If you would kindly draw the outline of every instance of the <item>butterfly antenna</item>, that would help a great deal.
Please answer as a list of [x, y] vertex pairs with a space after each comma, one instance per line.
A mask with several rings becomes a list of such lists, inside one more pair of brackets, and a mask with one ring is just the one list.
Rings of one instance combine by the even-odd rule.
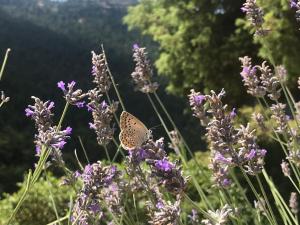
[[154, 126], [149, 129], [150, 130], [152, 130], [163, 125], [160, 124], [155, 126]]

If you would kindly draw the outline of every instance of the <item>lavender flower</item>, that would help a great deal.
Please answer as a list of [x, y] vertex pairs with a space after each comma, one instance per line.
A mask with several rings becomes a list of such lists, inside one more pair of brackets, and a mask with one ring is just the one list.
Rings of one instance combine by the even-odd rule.
[[210, 144], [211, 152], [211, 163], [210, 167], [212, 170], [214, 175], [214, 179], [217, 184], [224, 187], [228, 186], [231, 183], [228, 177], [229, 170], [228, 166], [233, 166], [236, 156], [232, 147], [237, 141], [236, 131], [234, 130], [233, 123], [233, 118], [230, 114], [226, 114], [225, 109], [226, 111], [227, 105], [223, 106], [221, 99], [225, 94], [225, 92], [223, 89], [217, 96], [215, 92], [211, 91], [212, 95], [207, 95], [206, 98], [209, 103], [210, 109], [206, 111], [212, 114], [213, 117], [208, 124], [206, 128], [207, 132], [206, 135]]
[[167, 191], [175, 195], [181, 194], [184, 190], [187, 182], [187, 178], [184, 178], [181, 169], [179, 162], [170, 162], [166, 155], [164, 148], [163, 138], [156, 141], [150, 139], [138, 149], [132, 150], [127, 158], [128, 164], [134, 167], [129, 173], [133, 175], [141, 172], [134, 169], [144, 160], [150, 167], [151, 172], [151, 176], [157, 180], [159, 186], [164, 186]]
[[44, 102], [40, 100], [40, 99], [36, 97], [32, 97], [35, 101], [35, 105], [30, 105], [25, 109], [26, 115], [35, 121], [35, 125], [38, 131], [35, 137], [35, 141], [37, 153], [37, 156], [40, 156], [43, 147], [52, 149], [51, 154], [52, 160], [62, 166], [64, 162], [62, 158], [62, 154], [60, 150], [63, 148], [72, 131], [72, 128], [68, 127], [64, 130], [60, 130], [57, 126], [52, 126], [52, 121], [53, 113], [50, 111], [54, 108], [54, 103], [49, 101]]
[[105, 101], [100, 100], [102, 95], [101, 95], [99, 90], [95, 89], [88, 91], [88, 93], [89, 103], [87, 104], [88, 110], [92, 112], [93, 119], [93, 123], [89, 123], [91, 129], [92, 129], [96, 132], [97, 138], [99, 145], [106, 145], [112, 140], [114, 132], [114, 128], [111, 127], [111, 120], [112, 122], [114, 112], [117, 110], [118, 102], [113, 102], [112, 105], [108, 105]]
[[241, 9], [246, 15], [251, 24], [253, 25], [256, 30], [255, 35], [262, 36], [268, 34], [268, 30], [267, 30], [263, 28], [264, 18], [263, 19], [264, 14], [262, 9], [256, 4], [256, 0], [246, 0], [246, 1]]
[[245, 56], [238, 59], [242, 62], [242, 67], [243, 69], [241, 73], [240, 73], [243, 79], [244, 86], [247, 87], [247, 93], [248, 93], [256, 97], [263, 97], [266, 93], [266, 88], [263, 86], [262, 85], [257, 75], [257, 68], [254, 66], [253, 68], [252, 65], [251, 58], [247, 57], [249, 56]]
[[286, 68], [282, 65], [278, 65], [280, 66], [276, 66], [276, 74], [280, 82], [285, 83], [287, 79], [287, 72]]
[[53, 114], [51, 111], [53, 107], [54, 109], [54, 102], [47, 101], [45, 102], [42, 101], [38, 98], [33, 96], [30, 98], [34, 99], [35, 103], [34, 105], [28, 105], [28, 108], [25, 109], [25, 112], [27, 117], [31, 117], [35, 122], [35, 124], [38, 130], [40, 130], [44, 131], [48, 130], [52, 123], [52, 120]]
[[226, 204], [220, 209], [215, 210], [217, 211], [213, 211], [209, 210], [208, 213], [209, 214], [211, 218], [209, 219], [205, 219], [201, 221], [202, 224], [209, 225], [223, 225], [227, 224], [228, 221], [230, 216], [232, 216], [235, 214], [235, 210], [228, 205]]
[[295, 192], [291, 192], [289, 203], [289, 205], [291, 209], [292, 213], [294, 213], [296, 216], [298, 213], [298, 209], [299, 211], [298, 206], [297, 193]]
[[296, 16], [295, 16], [297, 21], [300, 21], [300, 4], [299, 0], [290, 0], [290, 6], [291, 8], [295, 8], [296, 10]]
[[208, 106], [205, 112], [208, 115], [212, 115], [206, 128], [207, 132], [206, 136], [207, 136], [210, 146], [211, 152], [211, 163], [209, 167], [212, 171], [214, 180], [216, 184], [222, 187], [227, 187], [231, 184], [231, 180], [229, 178], [229, 171], [231, 167], [235, 167], [237, 166], [241, 168], [251, 175], [254, 175], [262, 171], [264, 163], [264, 157], [266, 153], [266, 150], [259, 147], [256, 142], [256, 137], [254, 134], [254, 130], [250, 130], [249, 123], [246, 127], [242, 126], [238, 129], [234, 128], [233, 124], [236, 114], [235, 109], [228, 113], [227, 110], [227, 105], [223, 105], [221, 100], [226, 93], [223, 89], [218, 95], [213, 91], [211, 91], [211, 95], [206, 95], [205, 98]]
[[243, 161], [243, 166], [250, 175], [254, 175], [258, 173], [263, 169], [264, 163], [264, 158], [266, 154], [266, 150], [259, 147], [256, 142], [256, 137], [254, 134], [255, 130], [250, 130], [250, 127], [248, 123], [246, 127], [242, 126], [239, 128], [237, 136], [238, 134], [239, 138], [238, 142], [240, 145], [238, 155], [239, 159]]
[[74, 85], [75, 87], [76, 83], [75, 81], [71, 81], [71, 82], [67, 84], [67, 89], [64, 82], [62, 81], [61, 81], [57, 83], [58, 88], [59, 88], [63, 91], [64, 95], [64, 97], [68, 103], [72, 105], [76, 105], [79, 109], [80, 108], [84, 107], [84, 101], [81, 101], [88, 95], [84, 93], [83, 92], [81, 89], [78, 89], [74, 90]]
[[147, 55], [146, 48], [140, 48], [136, 43], [133, 48], [133, 58], [136, 65], [135, 64], [135, 69], [132, 73], [131, 75], [135, 84], [135, 89], [140, 91], [144, 93], [152, 93], [156, 91], [158, 87], [158, 83], [154, 82], [151, 81], [153, 74], [153, 72]]
[[166, 158], [165, 158], [161, 160], [147, 160], [147, 163], [151, 165], [151, 169], [152, 175], [153, 176], [158, 180], [158, 184], [164, 186], [167, 190], [169, 192], [175, 195], [182, 194], [186, 186], [187, 181], [186, 180], [183, 176], [179, 162], [172, 163]]
[[293, 143], [288, 143], [289, 154], [287, 158], [288, 159], [292, 162], [296, 164], [299, 168], [300, 164], [300, 150], [293, 145]]
[[76, 219], [78, 225], [84, 225], [93, 224], [98, 222], [105, 217], [104, 212], [106, 207], [115, 215], [121, 214], [123, 212], [123, 208], [121, 203], [122, 195], [120, 178], [121, 174], [116, 168], [115, 166], [103, 166], [100, 161], [91, 165], [87, 165], [84, 170], [80, 177], [82, 180], [83, 185], [80, 192], [77, 197], [74, 207], [72, 211], [72, 219], [73, 223]]
[[107, 72], [107, 68], [105, 59], [105, 55], [103, 53], [98, 55], [93, 51], [92, 52], [92, 65], [93, 63], [92, 72], [93, 77], [94, 75], [94, 78], [93, 82], [97, 85], [97, 87], [101, 93], [105, 93], [109, 91], [111, 85], [111, 81], [109, 77]]
[[255, 120], [258, 125], [261, 129], [261, 130], [265, 132], [269, 130], [268, 129], [265, 124], [265, 123], [264, 119], [265, 120], [262, 114], [260, 113], [253, 113], [252, 115], [252, 119]]
[[149, 224], [154, 225], [170, 225], [170, 224], [174, 225], [178, 225], [180, 223], [178, 222], [181, 210], [180, 209], [180, 202], [179, 200], [174, 203], [168, 202], [162, 201], [164, 202], [160, 202], [161, 205], [162, 206], [155, 209], [153, 207], [147, 210], [151, 213], [148, 214], [151, 219], [149, 222]]
[[282, 161], [281, 166], [283, 174], [285, 174], [283, 175], [287, 177], [291, 176], [289, 165], [289, 163], [283, 160]]
[[266, 90], [269, 94], [267, 95], [269, 96], [271, 100], [277, 101], [280, 97], [281, 94], [280, 93], [281, 90], [279, 89], [280, 83], [278, 77], [273, 74], [271, 69], [265, 64], [268, 62], [264, 61], [261, 66], [257, 66], [261, 73], [260, 79], [262, 84], [265, 88]]
[[188, 95], [189, 99], [189, 103], [191, 108], [193, 112], [193, 116], [197, 117], [200, 121], [203, 126], [207, 125], [208, 121], [208, 119], [206, 116], [203, 102], [206, 100], [205, 95], [203, 95], [199, 92], [195, 92], [194, 88], [189, 91], [192, 92]]
[[196, 225], [199, 224], [200, 220], [199, 222], [199, 217], [198, 212], [194, 209], [192, 209], [192, 211], [190, 215], [188, 215], [188, 217], [192, 225]]
[[290, 117], [286, 115], [285, 112], [286, 105], [281, 103], [277, 103], [279, 104], [274, 104], [270, 107], [272, 114], [271, 118], [275, 120], [277, 126], [276, 128], [276, 132], [282, 134], [286, 132], [287, 132], [289, 118]]

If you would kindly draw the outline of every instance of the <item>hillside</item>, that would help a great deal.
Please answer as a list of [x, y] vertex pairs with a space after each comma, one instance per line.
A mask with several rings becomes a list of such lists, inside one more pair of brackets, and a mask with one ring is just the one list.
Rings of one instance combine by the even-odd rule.
[[[24, 112], [26, 105], [32, 103], [30, 96], [35, 95], [44, 100], [50, 99], [55, 101], [57, 118], [60, 114], [64, 103], [60, 91], [56, 87], [56, 83], [61, 80], [67, 81], [76, 80], [83, 90], [87, 90], [91, 85], [91, 57], [90, 50], [98, 51], [101, 43], [105, 46], [109, 62], [129, 111], [136, 114], [151, 127], [159, 124], [149, 104], [145, 104], [144, 95], [132, 91], [132, 85], [129, 79], [133, 66], [131, 57], [133, 44], [138, 43], [145, 45], [154, 53], [155, 45], [147, 39], [143, 38], [137, 33], [127, 31], [127, 27], [122, 24], [122, 18], [126, 12], [126, 6], [134, 1], [122, 1], [122, 4], [106, 4], [105, 2], [76, 0], [68, 1], [1, 0], [0, 11], [0, 53], [4, 54], [6, 48], [11, 47], [12, 51], [7, 66], [4, 78], [0, 83], [0, 90], [4, 90], [11, 98], [11, 102], [1, 109], [0, 126], [0, 193], [4, 191], [13, 191], [16, 181], [22, 180], [23, 172], [31, 167], [35, 161], [33, 139], [35, 130], [32, 121], [25, 117]], [[80, 146], [76, 137], [81, 135], [91, 160], [97, 160], [104, 155], [103, 150], [96, 144], [95, 135], [88, 127], [88, 123], [91, 118], [89, 114], [82, 110], [73, 109], [67, 114], [66, 123], [74, 128], [73, 137], [64, 150], [64, 156], [67, 162], [72, 164], [73, 154], [75, 148], [79, 149], [80, 155]], [[184, 100], [175, 99], [171, 96], [163, 95], [168, 107], [176, 117], [181, 116]], [[155, 130], [156, 135], [160, 135], [163, 129], [160, 127]], [[181, 127], [188, 129], [189, 123], [182, 122]], [[188, 133], [197, 133], [194, 130]], [[194, 135], [189, 135], [192, 140]], [[175, 100], [178, 104], [172, 104]]]

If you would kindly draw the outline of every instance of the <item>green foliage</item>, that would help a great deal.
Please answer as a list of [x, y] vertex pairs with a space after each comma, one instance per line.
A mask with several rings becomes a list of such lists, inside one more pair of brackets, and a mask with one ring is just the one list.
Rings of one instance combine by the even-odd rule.
[[[27, 197], [19, 213], [18, 213], [14, 222], [14, 225], [37, 225], [46, 224], [56, 220], [57, 219], [54, 210], [52, 203], [51, 196], [52, 193], [59, 217], [65, 216], [68, 210], [68, 206], [70, 199], [70, 197], [74, 197], [74, 191], [69, 187], [60, 185], [61, 180], [56, 178], [48, 173], [48, 181], [44, 178], [42, 178], [31, 188]], [[24, 191], [25, 187], [25, 182], [18, 184], [20, 188], [16, 193], [11, 194], [4, 194], [4, 198], [0, 202], [0, 225], [5, 224], [5, 222], [11, 214], [18, 201], [22, 195]]]
[[256, 48], [252, 43], [252, 37], [244, 31], [240, 31], [236, 33], [235, 19], [242, 16], [240, 9], [243, 1], [220, 1], [200, 0], [178, 1], [161, 0], [157, 1], [144, 0], [135, 6], [129, 7], [128, 14], [124, 20], [128, 25], [130, 29], [137, 28], [145, 35], [150, 35], [160, 46], [160, 54], [156, 64], [159, 74], [167, 76], [169, 80], [168, 89], [171, 93], [181, 94], [185, 93], [188, 89], [197, 87], [197, 89], [208, 91], [212, 89], [216, 90], [225, 87], [232, 99], [240, 95], [241, 91], [241, 80], [239, 76], [239, 66], [238, 57], [247, 53], [252, 56], [256, 54]]
[[[265, 20], [264, 27], [270, 30], [269, 36], [261, 37], [255, 37], [254, 42], [259, 44], [259, 56], [263, 58], [267, 59], [272, 63], [276, 65], [284, 65], [288, 71], [290, 84], [295, 88], [296, 79], [299, 74], [300, 66], [298, 62], [299, 60], [300, 45], [299, 38], [299, 26], [295, 18], [295, 10], [290, 8], [289, 1], [279, 0], [261, 0], [257, 1], [258, 5], [263, 9], [265, 15], [264, 18]], [[247, 30], [252, 34], [255, 32], [251, 29], [248, 22], [244, 19], [238, 19], [237, 24]]]

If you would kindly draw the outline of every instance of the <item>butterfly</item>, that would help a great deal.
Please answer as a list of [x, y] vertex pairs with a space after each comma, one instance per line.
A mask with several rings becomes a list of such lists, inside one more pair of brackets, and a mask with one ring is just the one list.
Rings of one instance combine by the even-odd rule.
[[131, 114], [125, 111], [124, 110], [121, 114], [120, 119], [120, 125], [121, 131], [119, 135], [119, 139], [121, 143], [121, 146], [126, 150], [132, 150], [139, 147], [150, 138], [151, 134], [151, 130], [150, 130], [137, 118]]

